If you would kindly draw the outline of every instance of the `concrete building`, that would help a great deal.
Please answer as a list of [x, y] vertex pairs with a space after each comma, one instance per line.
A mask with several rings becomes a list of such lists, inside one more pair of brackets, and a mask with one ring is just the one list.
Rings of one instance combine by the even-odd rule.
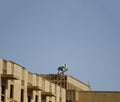
[[66, 102], [66, 90], [63, 88], [39, 76], [38, 74], [32, 73], [27, 70], [22, 66], [12, 61], [8, 61], [4, 59], [0, 59], [0, 100], [1, 100], [0, 102]]
[[[9, 61], [1, 58], [0, 61], [0, 96], [1, 102], [66, 102], [67, 98], [66, 94], [69, 89], [85, 90], [88, 91], [90, 90], [89, 86], [70, 76], [65, 75], [61, 76], [57, 75], [58, 74], [51, 75], [47, 75], [47, 74], [43, 76], [43, 75], [30, 72], [24, 67], [12, 61]], [[54, 79], [54, 81], [49, 80], [52, 76]], [[48, 80], [45, 76], [49, 76]], [[58, 79], [55, 79], [56, 78]]]
[[78, 98], [79, 92], [80, 91], [91, 91], [91, 90], [90, 86], [84, 83], [73, 77], [69, 75], [65, 75], [55, 74], [40, 74], [41, 77], [46, 79], [50, 81], [50, 82], [58, 85], [66, 90], [66, 102], [79, 102], [79, 96]]
[[[27, 70], [25, 67], [18, 64], [12, 61], [10, 61], [0, 58], [0, 102], [120, 102], [120, 92], [102, 92], [92, 91], [89, 85], [88, 85], [73, 77], [69, 75], [51, 74], [43, 74], [33, 73]], [[112, 100], [111, 98], [112, 95]]]

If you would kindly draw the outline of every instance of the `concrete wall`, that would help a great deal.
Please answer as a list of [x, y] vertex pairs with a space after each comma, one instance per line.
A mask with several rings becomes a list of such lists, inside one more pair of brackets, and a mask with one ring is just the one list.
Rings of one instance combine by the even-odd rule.
[[78, 80], [71, 76], [67, 76], [67, 89], [74, 90], [72, 89], [76, 90], [80, 90], [89, 91], [91, 90], [89, 85], [86, 84]]
[[60, 87], [61, 86], [56, 85], [55, 87], [56, 93], [56, 97], [57, 95], [56, 100], [55, 102], [66, 102], [66, 90], [65, 89]]
[[85, 91], [87, 92], [83, 91], [85, 92], [79, 92], [79, 101], [77, 102], [120, 102], [120, 92], [115, 91], [117, 92], [111, 91]]
[[2, 74], [3, 64], [3, 60], [1, 58], [0, 60], [0, 74]]

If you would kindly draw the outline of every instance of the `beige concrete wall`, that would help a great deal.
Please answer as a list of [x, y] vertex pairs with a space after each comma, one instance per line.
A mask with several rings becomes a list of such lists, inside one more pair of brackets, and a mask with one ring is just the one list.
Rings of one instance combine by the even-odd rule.
[[55, 102], [66, 102], [66, 90], [65, 89], [60, 87], [61, 86], [56, 85], [55, 88], [55, 96], [56, 94]]
[[14, 71], [13, 71], [15, 75], [19, 77], [20, 79], [21, 77], [21, 67], [19, 65], [15, 64], [14, 65]]
[[0, 74], [2, 74], [3, 64], [3, 60], [1, 58], [0, 60]]
[[0, 101], [1, 99], [1, 73], [0, 75]]
[[[26, 76], [27, 83], [28, 81], [27, 85], [36, 86], [42, 87], [42, 78], [40, 77], [36, 74], [30, 72], [27, 72], [28, 74], [27, 78]], [[31, 102], [35, 102], [36, 98], [37, 95], [38, 98], [38, 102], [41, 102], [41, 91], [37, 90], [33, 90], [32, 93], [32, 98]], [[28, 85], [28, 83], [29, 83], [29, 84]], [[27, 100], [28, 100], [28, 99], [27, 98]]]
[[41, 93], [38, 91], [33, 91], [33, 95], [32, 98], [33, 96], [32, 102], [35, 102], [36, 98], [37, 95], [38, 98], [38, 102], [42, 102], [41, 101], [40, 97], [41, 99]]
[[[82, 90], [87, 91], [91, 90], [89, 86], [86, 84], [70, 76], [67, 76], [67, 85], [68, 83], [67, 89], [69, 89], [68, 85], [69, 87], [69, 84], [75, 87], [79, 90]], [[71, 86], [71, 88], [72, 88], [72, 87]]]
[[51, 101], [50, 99], [51, 102], [56, 102], [55, 99], [55, 97], [51, 97]]
[[41, 91], [38, 91], [38, 102], [41, 102]]
[[9, 74], [13, 74], [13, 70], [14, 64], [8, 61], [7, 64], [8, 62], [7, 67], [7, 73]]
[[55, 84], [51, 83], [50, 84], [50, 88], [51, 86], [50, 91], [51, 92], [55, 94]]
[[77, 102], [120, 102], [120, 92], [116, 92], [110, 91], [112, 92], [108, 91], [88, 91], [84, 92], [79, 92], [79, 101]]
[[7, 70], [7, 61], [5, 59], [1, 59], [0, 57], [0, 74], [6, 73], [3, 71], [6, 70]]
[[[5, 74], [3, 72], [3, 67], [6, 71], [7, 69], [6, 74], [6, 75], [9, 74], [7, 75], [11, 74], [9, 75], [13, 74], [19, 77], [19, 80], [9, 79], [5, 79], [3, 80], [7, 82], [6, 83], [5, 88], [6, 86], [5, 94], [6, 98], [5, 96], [5, 102], [9, 102], [11, 99], [11, 101], [14, 100], [20, 102], [21, 91], [22, 85], [21, 86], [22, 72], [22, 67], [19, 65], [13, 62], [1, 59], [0, 60], [0, 70], [1, 74]], [[14, 98], [10, 99], [10, 85], [12, 84], [14, 86], [13, 97]], [[4, 68], [5, 64], [4, 66], [4, 61], [8, 63], [6, 63], [6, 68]], [[24, 94], [24, 96], [25, 98], [27, 94]], [[26, 88], [23, 88], [27, 90], [27, 85]], [[2, 95], [0, 95], [0, 99], [1, 101], [1, 96]], [[0, 84], [0, 89], [1, 89], [1, 85]], [[24, 100], [26, 101], [26, 97]], [[0, 81], [1, 84], [1, 80]], [[1, 91], [0, 92], [0, 93], [1, 94]], [[1, 79], [1, 76], [0, 78]]]
[[1, 77], [3, 65], [2, 66], [3, 62], [2, 64], [2, 59], [0, 59], [0, 101], [1, 99]]
[[33, 83], [33, 73], [29, 72], [28, 73], [28, 81], [29, 85], [32, 85]]
[[23, 95], [24, 99], [24, 102], [27, 102], [27, 98], [28, 92], [27, 94], [28, 89], [27, 91], [27, 85], [25, 85], [23, 89], [24, 89], [24, 97]]
[[50, 88], [50, 82], [47, 80], [45, 80], [45, 92], [49, 92]]
[[32, 74], [34, 75], [33, 76], [32, 75], [33, 79], [32, 83], [33, 81], [32, 85], [34, 86], [37, 86], [37, 75], [36, 74]]
[[55, 88], [57, 98], [56, 96], [56, 102], [61, 102], [59, 101], [60, 99], [60, 87], [56, 85]]
[[[49, 88], [47, 90], [45, 89], [46, 92], [52, 92], [53, 95], [55, 95], [55, 84], [54, 84], [48, 81], [48, 82], [46, 82], [46, 86], [48, 84], [48, 86]], [[55, 102], [55, 96], [52, 96], [50, 97], [50, 96], [46, 97], [46, 102]], [[48, 83], [49, 82], [49, 83]], [[49, 91], [48, 91], [49, 90]]]
[[26, 87], [28, 83], [28, 73], [29, 73], [26, 69], [24, 72], [25, 76], [24, 75], [25, 78], [24, 80], [25, 82]]
[[[45, 80], [45, 90], [43, 91], [48, 92], [52, 91], [50, 90], [51, 86], [50, 88], [51, 83], [47, 80]], [[51, 97], [47, 96], [46, 98], [46, 102], [52, 101]]]
[[66, 102], [66, 90], [63, 88], [61, 88], [61, 92], [62, 100], [61, 102]]
[[15, 80], [14, 83], [14, 90], [13, 94], [14, 92], [13, 99], [19, 102], [20, 101], [21, 91], [21, 81], [19, 80]]
[[67, 92], [66, 96], [66, 100], [69, 102], [71, 101], [72, 102], [78, 102], [78, 91], [74, 90], [67, 90], [66, 94]]
[[35, 78], [36, 82], [35, 81], [36, 84], [34, 85], [40, 86], [38, 87], [42, 88], [42, 78], [37, 74], [35, 74], [36, 80]]

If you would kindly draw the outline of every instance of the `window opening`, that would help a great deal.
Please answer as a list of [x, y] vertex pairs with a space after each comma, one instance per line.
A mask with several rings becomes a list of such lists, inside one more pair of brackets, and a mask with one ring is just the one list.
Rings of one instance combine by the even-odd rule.
[[28, 96], [28, 102], [31, 102], [31, 96]]
[[25, 90], [21, 89], [21, 102], [24, 102], [24, 91]]
[[14, 86], [12, 85], [10, 85], [10, 98], [13, 98]]
[[36, 95], [35, 98], [35, 102], [38, 102], [38, 95]]
[[1, 97], [1, 101], [4, 102], [5, 102], [5, 87], [6, 86], [2, 85], [2, 90], [1, 94], [2, 92]]
[[46, 102], [46, 98], [47, 97], [43, 96], [42, 95], [41, 102]]

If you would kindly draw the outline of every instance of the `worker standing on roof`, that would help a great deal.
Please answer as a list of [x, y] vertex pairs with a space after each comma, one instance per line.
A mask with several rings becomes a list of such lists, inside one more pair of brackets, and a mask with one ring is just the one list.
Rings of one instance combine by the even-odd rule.
[[61, 70], [61, 72], [64, 71], [66, 68], [66, 64], [62, 64], [62, 65], [58, 67], [58, 72], [59, 74]]

